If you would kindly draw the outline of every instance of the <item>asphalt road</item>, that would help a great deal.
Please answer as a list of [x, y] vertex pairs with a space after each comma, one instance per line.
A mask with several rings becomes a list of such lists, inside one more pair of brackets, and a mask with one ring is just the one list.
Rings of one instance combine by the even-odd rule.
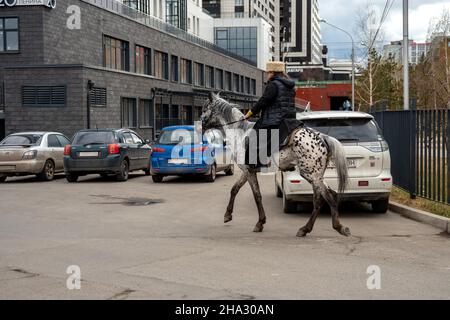
[[[322, 213], [312, 234], [305, 238], [295, 238], [296, 231], [309, 219], [307, 214], [282, 214], [281, 200], [274, 196], [273, 176], [261, 176], [261, 184], [268, 221], [263, 234], [252, 233], [257, 217], [256, 208], [248, 184], [238, 196], [233, 221], [225, 226], [222, 222], [230, 188], [237, 177], [219, 176], [214, 185], [200, 180], [172, 178], [161, 184], [155, 184], [142, 174], [134, 174], [128, 182], [122, 183], [96, 176], [83, 177], [78, 184], [69, 184], [62, 176], [50, 183], [39, 182], [34, 178], [17, 178], [0, 185], [0, 299], [279, 299], [450, 299], [450, 238], [433, 227], [406, 219], [396, 214], [375, 215], [366, 206], [346, 205], [341, 216], [343, 223], [351, 228], [353, 236], [346, 239], [332, 229], [329, 213]], [[66, 268], [75, 264], [81, 269], [81, 290], [68, 290]], [[367, 268], [374, 265], [380, 268], [381, 289], [369, 290], [367, 286]]]

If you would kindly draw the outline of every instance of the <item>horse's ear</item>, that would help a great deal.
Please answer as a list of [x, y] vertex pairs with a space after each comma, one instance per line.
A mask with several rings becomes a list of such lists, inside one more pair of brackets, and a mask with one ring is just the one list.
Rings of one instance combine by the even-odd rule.
[[212, 91], [210, 92], [209, 93], [209, 97], [208, 97], [210, 101], [210, 102], [214, 102], [213, 101], [216, 97]]

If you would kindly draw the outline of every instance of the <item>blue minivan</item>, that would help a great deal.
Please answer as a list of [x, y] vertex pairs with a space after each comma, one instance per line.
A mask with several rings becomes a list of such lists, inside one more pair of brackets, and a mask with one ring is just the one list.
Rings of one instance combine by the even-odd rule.
[[220, 131], [215, 129], [211, 130], [202, 135], [195, 130], [193, 126], [172, 126], [163, 128], [157, 140], [152, 149], [151, 164], [151, 170], [152, 180], [156, 183], [162, 182], [164, 176], [203, 175], [207, 182], [215, 182], [217, 172], [224, 171], [226, 175], [234, 175], [234, 166], [231, 160], [231, 150], [226, 144], [224, 139]]

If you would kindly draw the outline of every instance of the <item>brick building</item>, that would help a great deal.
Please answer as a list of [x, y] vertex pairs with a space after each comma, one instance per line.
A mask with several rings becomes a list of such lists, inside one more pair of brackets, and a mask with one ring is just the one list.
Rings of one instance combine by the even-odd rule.
[[69, 136], [82, 128], [125, 127], [133, 128], [150, 140], [162, 126], [177, 124], [190, 124], [200, 116], [202, 106], [208, 91], [222, 91], [222, 95], [246, 109], [261, 95], [264, 73], [247, 60], [232, 54], [212, 44], [114, 0], [57, 0], [55, 8], [47, 7], [42, 0], [33, 1], [34, 5], [25, 5], [23, 0], [17, 0], [17, 5], [0, 7], [0, 37], [3, 43], [0, 47], [0, 111], [0, 131], [3, 122], [5, 133], [29, 130], [52, 130], [62, 132]]

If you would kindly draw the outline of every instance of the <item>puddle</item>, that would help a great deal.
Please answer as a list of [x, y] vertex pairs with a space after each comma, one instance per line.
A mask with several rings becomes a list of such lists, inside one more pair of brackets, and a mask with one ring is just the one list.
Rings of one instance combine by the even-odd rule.
[[164, 202], [164, 200], [160, 199], [151, 199], [147, 198], [131, 197], [127, 198], [123, 197], [118, 197], [107, 195], [90, 195], [93, 197], [107, 199], [110, 201], [104, 202], [95, 202], [91, 204], [118, 204], [126, 206], [147, 206]]

